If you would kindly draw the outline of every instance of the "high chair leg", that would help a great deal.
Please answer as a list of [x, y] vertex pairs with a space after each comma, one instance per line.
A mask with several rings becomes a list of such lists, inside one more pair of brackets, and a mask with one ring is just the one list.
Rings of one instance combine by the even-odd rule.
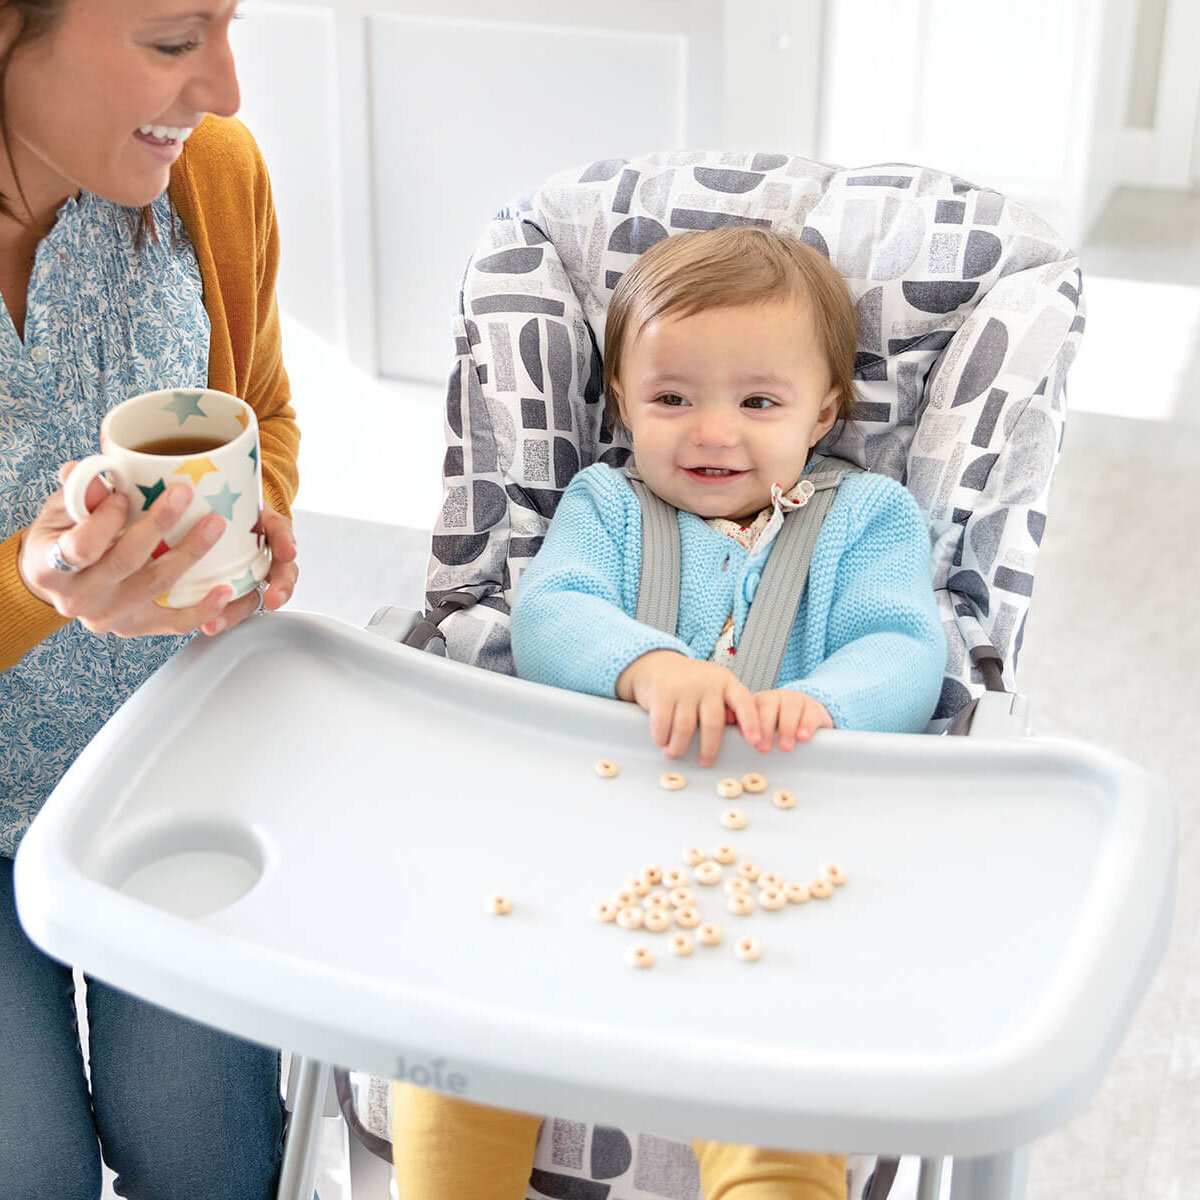
[[320, 1124], [323, 1113], [324, 1098], [329, 1088], [332, 1071], [331, 1067], [309, 1058], [300, 1058], [298, 1069], [293, 1061], [293, 1068], [298, 1071], [294, 1105], [286, 1137], [279, 1184], [276, 1194], [278, 1200], [305, 1200], [313, 1195]]
[[917, 1195], [917, 1200], [940, 1200], [944, 1161], [940, 1158], [921, 1158]]
[[1026, 1190], [1029, 1160], [1027, 1148], [1023, 1148], [1005, 1154], [976, 1158], [955, 1158], [952, 1165], [951, 1178], [951, 1200], [1023, 1200]]

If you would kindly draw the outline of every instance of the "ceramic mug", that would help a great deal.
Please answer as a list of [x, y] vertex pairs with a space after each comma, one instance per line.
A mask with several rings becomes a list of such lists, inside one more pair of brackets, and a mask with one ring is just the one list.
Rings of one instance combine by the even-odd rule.
[[77, 523], [89, 515], [84, 501], [89, 484], [100, 475], [129, 499], [128, 528], [172, 483], [185, 482], [193, 488], [193, 501], [152, 554], [156, 558], [175, 546], [196, 523], [210, 512], [218, 512], [227, 522], [220, 539], [155, 602], [165, 607], [182, 608], [198, 603], [216, 586], [231, 586], [234, 599], [252, 590], [267, 576], [271, 560], [262, 519], [261, 460], [256, 416], [252, 408], [236, 396], [210, 389], [172, 389], [137, 395], [112, 409], [101, 422], [101, 453], [79, 461], [63, 487], [67, 512]]

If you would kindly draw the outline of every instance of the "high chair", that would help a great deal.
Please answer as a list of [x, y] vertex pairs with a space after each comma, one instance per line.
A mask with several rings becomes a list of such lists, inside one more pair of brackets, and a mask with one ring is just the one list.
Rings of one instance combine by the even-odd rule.
[[[42, 948], [157, 1003], [303, 1055], [280, 1197], [311, 1196], [310, 1137], [332, 1063], [546, 1115], [535, 1194], [689, 1199], [686, 1137], [924, 1158], [919, 1198], [935, 1196], [942, 1156], [953, 1155], [953, 1200], [1012, 1200], [1022, 1194], [1027, 1144], [1075, 1113], [1098, 1083], [1165, 946], [1174, 873], [1175, 814], [1152, 778], [1101, 750], [1026, 736], [1027, 712], [1012, 688], [1064, 415], [1064, 380], [1084, 325], [1077, 261], [1043, 222], [1005, 197], [937, 171], [895, 164], [844, 170], [781, 155], [692, 153], [607, 161], [559, 175], [489, 224], [464, 278], [448, 400], [445, 499], [434, 532], [426, 614], [380, 610], [369, 633], [311, 614], [276, 615], [187, 648], [116, 714], [67, 774], [20, 847], [15, 878], [23, 922]], [[762, 812], [742, 835], [755, 855], [818, 854], [845, 859], [852, 884], [784, 930], [753, 969], [721, 957], [634, 974], [620, 963], [624, 941], [586, 916], [599, 888], [720, 828], [704, 805], [714, 771], [685, 763], [695, 787], [673, 794], [656, 787], [662, 762], [635, 707], [508, 679], [507, 605], [570, 476], [588, 461], [623, 462], [629, 450], [602, 419], [600, 354], [607, 297], [623, 269], [659, 237], [732, 221], [777, 224], [827, 253], [847, 280], [859, 314], [859, 408], [853, 429], [825, 451], [906, 482], [930, 521], [931, 569], [950, 643], [949, 667], [931, 729], [972, 735], [928, 738], [833, 731], [766, 767], [804, 791], [794, 814]], [[854, 1200], [887, 1195], [895, 1160], [853, 1159]], [[765, 769], [755, 751], [728, 737], [719, 774]], [[354, 871], [355, 899], [331, 904], [321, 877]], [[487, 891], [513, 891], [517, 907], [503, 920], [481, 911]], [[371, 1125], [344, 1073], [337, 1090], [353, 1120]], [[602, 782], [590, 768], [600, 755], [621, 760], [620, 779]], [[228, 774], [224, 788], [203, 785], [217, 745]]]

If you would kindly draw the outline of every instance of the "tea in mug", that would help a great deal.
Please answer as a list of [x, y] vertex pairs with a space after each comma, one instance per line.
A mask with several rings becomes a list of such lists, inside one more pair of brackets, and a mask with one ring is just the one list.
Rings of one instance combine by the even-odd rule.
[[228, 439], [199, 436], [174, 436], [152, 440], [129, 448], [139, 453], [163, 456], [193, 456], [206, 453], [225, 445]]

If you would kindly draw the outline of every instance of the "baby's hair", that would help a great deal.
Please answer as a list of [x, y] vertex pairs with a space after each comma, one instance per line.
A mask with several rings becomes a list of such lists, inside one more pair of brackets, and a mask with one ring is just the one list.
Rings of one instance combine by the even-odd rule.
[[643, 254], [619, 279], [608, 309], [603, 360], [603, 379], [608, 415], [616, 428], [622, 424], [612, 383], [619, 380], [623, 350], [634, 342], [649, 323], [664, 316], [684, 317], [715, 308], [749, 306], [779, 300], [809, 301], [817, 339], [826, 357], [832, 384], [839, 389], [838, 420], [849, 423], [856, 398], [854, 378], [858, 323], [844, 279], [821, 253], [789, 234], [757, 227], [727, 226], [715, 230], [680, 234], [663, 239]]

